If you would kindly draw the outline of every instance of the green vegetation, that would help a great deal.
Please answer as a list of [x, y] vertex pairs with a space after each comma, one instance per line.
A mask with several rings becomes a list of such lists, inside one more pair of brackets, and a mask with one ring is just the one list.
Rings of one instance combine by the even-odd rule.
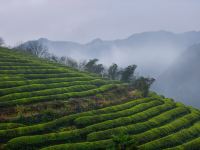
[[61, 65], [54, 65], [54, 63], [39, 59], [27, 54], [22, 54], [22, 53], [1, 48], [0, 55], [0, 61], [1, 65], [0, 70], [1, 77], [0, 88], [0, 107], [5, 107], [18, 105], [23, 104], [29, 104], [39, 102], [49, 101], [54, 100], [66, 100], [71, 97], [79, 97], [93, 95], [98, 93], [103, 92], [112, 88], [116, 85], [116, 81], [98, 79], [98, 77], [87, 74], [89, 73], [81, 72], [77, 71], [70, 68], [64, 67]]
[[[163, 99], [160, 97], [156, 96], [139, 100], [134, 100], [126, 103], [97, 110], [76, 114], [64, 117], [51, 122], [33, 126], [22, 127], [3, 131], [6, 133], [1, 132], [1, 137], [6, 137], [6, 135], [14, 135], [14, 133], [18, 133], [18, 134], [9, 138], [10, 139], [7, 143], [6, 147], [13, 149], [21, 149], [30, 147], [41, 148], [44, 146], [48, 149], [53, 149], [72, 148], [79, 149], [83, 148], [87, 149], [110, 148], [116, 146], [112, 139], [114, 135], [124, 134], [125, 135], [130, 135], [128, 145], [131, 144], [137, 143], [139, 149], [144, 149], [156, 146], [157, 147], [164, 147], [161, 143], [166, 141], [161, 139], [166, 138], [172, 139], [169, 136], [173, 135], [174, 137], [179, 136], [179, 133], [184, 133], [180, 136], [186, 140], [191, 140], [198, 137], [200, 133], [198, 129], [199, 126], [200, 112], [192, 108], [189, 108], [181, 104], [176, 103], [169, 99]], [[68, 131], [53, 133], [53, 130], [57, 131], [59, 127], [76, 125], [77, 120], [87, 117], [101, 116], [111, 116], [102, 120], [97, 120], [84, 125], [86, 127], [81, 127], [77, 126], [77, 129], [73, 129]], [[132, 111], [135, 110], [135, 114], [128, 113], [118, 117], [117, 119], [111, 118], [112, 114], [129, 111]], [[136, 110], [140, 110], [144, 104], [151, 105], [148, 109], [137, 112]], [[166, 146], [170, 146], [170, 142], [173, 142], [175, 146], [182, 144], [179, 141], [171, 140], [169, 142]], [[33, 129], [37, 130], [40, 135], [34, 135]], [[149, 144], [155, 141], [160, 141], [159, 144], [157, 142], [154, 144]], [[23, 135], [30, 135], [28, 136], [19, 137]], [[194, 133], [189, 136], [188, 133]], [[141, 104], [137, 102], [141, 100]], [[127, 105], [132, 103], [132, 106]], [[46, 128], [41, 128], [46, 126]], [[85, 142], [81, 141], [85, 140]]]
[[25, 126], [23, 124], [15, 123], [1, 123], [0, 126], [0, 130], [11, 129], [21, 127]]
[[[12, 51], [4, 48], [0, 48], [0, 105], [1, 109], [0, 122], [0, 149], [17, 150], [59, 150], [68, 149], [81, 150], [118, 149], [123, 150], [128, 149], [137, 150], [166, 149], [173, 150], [186, 149], [191, 150], [195, 149], [198, 150], [200, 145], [200, 111], [191, 107], [188, 107], [180, 103], [175, 102], [171, 99], [165, 98], [154, 93], [149, 93], [149, 88], [154, 80], [142, 77], [133, 82], [133, 86], [128, 86], [124, 83], [103, 78], [97, 75], [82, 71], [82, 72], [72, 68], [27, 54], [12, 50]], [[56, 114], [56, 117], [52, 119], [47, 118], [46, 121], [39, 121], [34, 124], [19, 122], [27, 117], [41, 115], [43, 112], [48, 118], [48, 114], [52, 115]], [[123, 80], [128, 83], [133, 81], [132, 75], [137, 66], [129, 66], [122, 74]], [[102, 73], [102, 66], [95, 63], [98, 61], [94, 60], [86, 65], [88, 70], [95, 73]], [[116, 103], [112, 102], [108, 102], [108, 98], [113, 96], [113, 90], [116, 90], [114, 94], [119, 93], [128, 92], [123, 98], [118, 97], [121, 100]], [[118, 73], [117, 66], [115, 63], [109, 70], [109, 78], [113, 79], [117, 79]], [[64, 107], [65, 112], [71, 112], [70, 109], [74, 109], [76, 113], [61, 113]], [[14, 121], [12, 114], [17, 114], [18, 118], [18, 122]], [[83, 113], [80, 106], [86, 105]], [[106, 99], [104, 96], [105, 92], [108, 92]], [[58, 111], [62, 105], [62, 110]], [[10, 116], [10, 120], [5, 117]], [[133, 87], [137, 87], [136, 91]], [[63, 61], [66, 61], [63, 57]]]

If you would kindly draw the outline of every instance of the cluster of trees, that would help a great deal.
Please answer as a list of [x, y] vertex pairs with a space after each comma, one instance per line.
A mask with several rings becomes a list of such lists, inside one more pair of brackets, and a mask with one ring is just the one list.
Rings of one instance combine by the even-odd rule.
[[79, 62], [72, 58], [63, 56], [64, 57], [59, 57], [49, 53], [48, 48], [38, 41], [29, 41], [29, 42], [22, 44], [18, 45], [20, 46], [15, 47], [15, 49], [22, 50], [26, 52], [30, 53], [39, 57], [45, 58], [51, 61], [53, 61], [77, 69], [82, 71], [86, 71], [100, 75], [103, 77], [108, 78], [112, 80], [118, 80], [123, 82], [128, 83], [134, 88], [139, 90], [142, 91], [142, 95], [145, 97], [148, 95], [149, 89], [152, 84], [155, 80], [155, 79], [147, 77], [148, 78], [144, 77], [139, 76], [139, 77], [135, 75], [135, 71], [137, 67], [136, 65], [130, 65], [124, 68], [119, 68], [117, 64], [113, 64], [107, 68], [102, 64], [98, 63], [98, 59], [92, 59], [88, 61], [84, 60], [84, 61]]

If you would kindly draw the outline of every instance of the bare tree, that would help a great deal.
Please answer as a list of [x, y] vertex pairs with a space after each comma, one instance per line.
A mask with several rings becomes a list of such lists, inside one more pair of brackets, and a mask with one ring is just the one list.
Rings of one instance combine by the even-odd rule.
[[70, 67], [75, 68], [77, 69], [78, 67], [78, 62], [74, 59], [70, 57], [67, 57], [66, 61], [66, 65]]
[[57, 55], [51, 54], [49, 58], [48, 59], [55, 62], [60, 63], [60, 61], [59, 57], [55, 56]]
[[4, 43], [3, 37], [2, 39], [0, 36], [0, 45], [1, 47]]
[[39, 57], [46, 57], [47, 54], [48, 56], [48, 48], [41, 43], [42, 42], [36, 41], [29, 41], [29, 42], [22, 44], [20, 44], [20, 45], [16, 47], [16, 49], [21, 50], [23, 50]]
[[87, 61], [85, 60], [81, 60], [83, 61], [79, 61], [78, 68], [79, 70], [83, 71], [85, 68], [86, 63], [87, 65]]

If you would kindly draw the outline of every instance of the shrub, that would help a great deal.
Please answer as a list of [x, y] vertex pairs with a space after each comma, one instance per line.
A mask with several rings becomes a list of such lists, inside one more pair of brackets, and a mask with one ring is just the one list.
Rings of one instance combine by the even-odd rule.
[[25, 126], [25, 125], [17, 123], [0, 123], [0, 130], [3, 130], [16, 128]]
[[140, 146], [140, 149], [146, 149], [150, 150], [153, 149], [151, 150], [157, 149], [157, 150], [166, 148], [182, 144], [183, 143], [189, 139], [191, 139], [199, 136], [200, 130], [200, 122], [198, 122], [188, 128], [183, 129], [175, 133], [165, 137], [158, 139], [154, 141], [152, 141]]
[[27, 80], [23, 81], [25, 80], [19, 81], [5, 81], [0, 82], [0, 88], [8, 88], [20, 86], [34, 84], [44, 84], [57, 83], [61, 82], [76, 81], [88, 81], [93, 79], [95, 78], [89, 77], [66, 77], [64, 78], [58, 78], [42, 79]]
[[113, 144], [112, 140], [102, 140], [104, 141], [89, 142], [77, 143], [67, 144], [63, 144], [47, 147], [40, 150], [61, 150], [65, 149], [74, 150], [90, 150], [111, 149], [113, 146], [114, 148], [114, 142]]
[[56, 88], [67, 87], [77, 85], [88, 85], [93, 84], [97, 86], [99, 86], [107, 83], [111, 83], [113, 82], [106, 81], [99, 79], [93, 79], [95, 80], [85, 81], [79, 81], [63, 82], [47, 84], [33, 84], [27, 85], [16, 87], [4, 89], [0, 90], [0, 95], [2, 95], [1, 100], [3, 96], [4, 95], [8, 96], [8, 94], [10, 94], [19, 93], [19, 92], [23, 94], [23, 92], [29, 92], [41, 90]]
[[148, 101], [144, 99], [144, 101], [140, 100], [136, 100], [132, 102], [135, 102], [135, 106], [134, 104], [131, 108], [119, 111], [113, 113], [98, 115], [92, 116], [88, 116], [82, 117], [75, 119], [74, 123], [79, 126], [86, 126], [100, 122], [101, 122], [108, 120], [112, 120], [121, 117], [129, 116], [134, 114], [145, 110], [151, 107], [158, 105], [162, 103], [161, 101], [155, 100], [154, 101], [150, 99], [149, 101]]
[[97, 87], [94, 85], [89, 85], [91, 84], [86, 85], [82, 84], [84, 85], [76, 85], [67, 87], [63, 87], [48, 89], [37, 91], [27, 92], [23, 92], [11, 94], [4, 96], [0, 97], [0, 101], [2, 102], [5, 101], [18, 100], [26, 98], [33, 98], [39, 96], [45, 96], [47, 97], [53, 95], [65, 93], [72, 92], [78, 92], [83, 90], [87, 90], [92, 89]]
[[[145, 120], [149, 119], [153, 117], [157, 118], [157, 117], [161, 118], [162, 117], [157, 115], [161, 114], [163, 118], [164, 116], [165, 118], [165, 113], [162, 112], [164, 112], [168, 113], [168, 109], [169, 110], [175, 107], [175, 105], [174, 104], [169, 102], [170, 103], [168, 103], [148, 109], [145, 111], [139, 113], [132, 116], [126, 117], [104, 122], [86, 127], [86, 128], [90, 128], [94, 129], [91, 131], [96, 131], [89, 134], [88, 133], [87, 140], [91, 141], [111, 138], [112, 135], [121, 132], [125, 134], [129, 133], [133, 134], [144, 131], [151, 128], [153, 126], [157, 125], [156, 122], [146, 121]], [[137, 123], [142, 121], [144, 121], [146, 122], [141, 123]]]
[[[97, 130], [101, 130], [103, 128], [98, 126], [99, 127], [98, 129], [93, 127], [88, 126], [88, 127], [81, 129], [74, 130], [65, 132], [55, 133], [45, 134], [45, 135], [27, 136], [21, 137], [10, 140], [7, 145], [10, 147], [14, 148], [18, 148], [19, 149], [23, 147], [30, 146], [32, 145], [39, 146], [45, 143], [52, 142], [58, 142], [65, 141], [65, 142], [81, 140], [85, 135], [91, 132], [93, 132]], [[161, 110], [158, 112], [162, 113], [161, 112], [167, 109], [174, 107], [175, 106], [168, 104], [166, 104], [161, 107], [156, 106], [158, 107], [157, 108], [153, 110], [156, 111]], [[147, 111], [143, 111], [146, 113], [149, 113], [151, 111], [149, 109], [149, 112]], [[111, 128], [109, 127], [111, 126], [107, 127], [105, 128]], [[151, 115], [147, 116], [150, 117]], [[140, 117], [139, 114], [138, 117]]]
[[[162, 126], [155, 128], [152, 129], [137, 135], [133, 135], [133, 138], [137, 140], [139, 144], [147, 143], [148, 142], [156, 139], [161, 138], [168, 135], [169, 134], [176, 132], [181, 129], [189, 126], [200, 119], [200, 115], [196, 111], [192, 110], [192, 112], [188, 114], [183, 113], [184, 107], [180, 107], [179, 110], [175, 109], [172, 112], [171, 116], [169, 115], [170, 118], [173, 119], [171, 122], [167, 123]], [[183, 117], [178, 118], [176, 118], [180, 116], [181, 116]], [[182, 112], [181, 110], [182, 108]], [[183, 116], [181, 115], [185, 115]]]

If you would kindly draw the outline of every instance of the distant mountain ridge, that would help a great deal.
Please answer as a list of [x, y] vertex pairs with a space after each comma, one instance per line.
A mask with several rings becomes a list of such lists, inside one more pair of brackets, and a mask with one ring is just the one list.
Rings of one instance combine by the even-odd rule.
[[47, 39], [41, 38], [38, 40], [47, 46], [51, 52], [59, 56], [69, 56], [78, 60], [83, 59], [88, 59], [97, 58], [103, 63], [109, 65], [114, 62], [120, 64], [118, 65], [125, 66], [131, 64], [138, 64], [138, 71], [145, 75], [150, 75], [156, 77], [162, 73], [183, 51], [193, 44], [200, 43], [200, 32], [194, 31], [187, 32], [183, 33], [174, 33], [166, 31], [156, 31], [154, 32], [149, 32], [137, 33], [132, 35], [127, 38], [114, 40], [108, 40], [108, 41], [100, 39], [95, 39], [85, 44], [81, 44], [76, 42], [66, 41], [52, 41]]
[[134, 42], [134, 44], [139, 42], [140, 41], [146, 41], [158, 39], [162, 38], [162, 40], [166, 40], [165, 41], [170, 39], [173, 40], [178, 40], [173, 42], [177, 42], [176, 43], [180, 41], [181, 42], [180, 40], [187, 42], [189, 44], [194, 42], [194, 40], [199, 40], [200, 35], [200, 31], [192, 31], [180, 33], [175, 33], [167, 31], [162, 30], [160, 31], [155, 31], [138, 33], [132, 34], [132, 35], [128, 37], [123, 39], [109, 40], [103, 40], [99, 38], [94, 39], [87, 43], [83, 44], [77, 43], [79, 42], [67, 41], [55, 41], [49, 40], [46, 38], [42, 38], [38, 39], [39, 41], [44, 42], [50, 42], [64, 44], [69, 45], [71, 44], [77, 46], [84, 46], [98, 44], [102, 44], [104, 41], [104, 43], [117, 44], [117, 43], [122, 44], [125, 42], [123, 41], [129, 41]]

